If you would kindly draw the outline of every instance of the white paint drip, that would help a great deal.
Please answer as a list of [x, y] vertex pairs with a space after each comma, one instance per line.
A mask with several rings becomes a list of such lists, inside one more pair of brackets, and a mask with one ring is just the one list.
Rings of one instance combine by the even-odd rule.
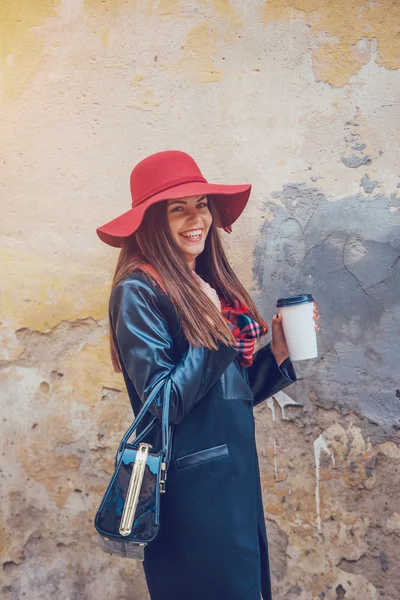
[[333, 466], [335, 466], [335, 459], [333, 453], [330, 451], [322, 434], [314, 441], [314, 452], [316, 472], [316, 479], [315, 496], [316, 502], [317, 522], [317, 526], [320, 533], [321, 531], [320, 501], [320, 460], [322, 451], [328, 454], [331, 458]]
[[298, 407], [298, 403], [285, 393], [281, 391], [278, 391], [273, 397], [280, 407], [281, 409], [282, 414], [282, 418], [283, 420], [287, 420], [285, 414], [284, 408], [287, 406], [292, 406], [297, 405]]
[[[298, 405], [298, 403], [283, 392], [277, 392], [275, 395], [267, 399], [267, 407], [271, 410], [272, 420], [274, 423], [276, 420], [276, 414], [274, 400], [280, 406], [282, 414], [282, 419], [287, 421], [284, 409], [285, 407], [291, 405]], [[274, 457], [274, 468], [275, 480], [279, 479], [278, 478], [278, 471], [277, 450], [276, 437], [273, 441]]]
[[273, 397], [271, 397], [267, 399], [267, 405], [271, 411], [272, 415], [272, 419], [274, 423], [275, 421], [275, 409], [274, 404]]
[[277, 449], [276, 440], [275, 438], [273, 443], [274, 451], [274, 468], [275, 480], [279, 479], [278, 478], [278, 470], [277, 453]]

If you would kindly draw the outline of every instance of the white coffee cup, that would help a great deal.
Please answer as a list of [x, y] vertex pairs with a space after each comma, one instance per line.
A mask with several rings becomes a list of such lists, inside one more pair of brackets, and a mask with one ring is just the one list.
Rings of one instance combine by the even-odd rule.
[[276, 305], [279, 311], [282, 315], [282, 324], [291, 360], [297, 361], [314, 358], [318, 356], [317, 343], [317, 338], [315, 328], [315, 321], [313, 320], [314, 300], [311, 294], [301, 294], [297, 295], [279, 298]]

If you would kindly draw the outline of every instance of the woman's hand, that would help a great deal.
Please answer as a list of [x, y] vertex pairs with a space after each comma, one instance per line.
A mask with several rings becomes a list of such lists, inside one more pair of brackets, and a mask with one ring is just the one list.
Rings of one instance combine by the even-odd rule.
[[277, 313], [272, 320], [272, 342], [271, 346], [272, 352], [279, 367], [289, 356], [289, 352], [283, 330], [282, 323], [282, 317], [281, 313]]
[[320, 327], [317, 322], [319, 319], [318, 307], [315, 301], [314, 303], [314, 314], [313, 318], [316, 323], [315, 328], [316, 332], [319, 332], [320, 328]]
[[[283, 330], [282, 323], [282, 317], [281, 313], [277, 313], [273, 318], [272, 323], [272, 341], [271, 348], [275, 358], [279, 367], [289, 356], [289, 351], [286, 342]], [[318, 319], [319, 321], [318, 306], [314, 301], [314, 314], [313, 318], [316, 323], [315, 329], [317, 332], [321, 329], [317, 323]]]

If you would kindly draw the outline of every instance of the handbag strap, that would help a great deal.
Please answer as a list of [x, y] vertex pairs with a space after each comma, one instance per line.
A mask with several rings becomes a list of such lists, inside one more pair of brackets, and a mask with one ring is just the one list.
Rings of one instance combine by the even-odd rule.
[[[162, 388], [163, 388], [162, 416], [161, 420], [162, 434], [162, 450], [165, 456], [169, 456], [169, 450], [171, 434], [171, 427], [169, 424], [169, 411], [172, 382], [169, 377], [166, 382], [165, 379], [160, 380], [153, 388], [150, 394], [143, 405], [137, 416], [121, 439], [120, 449], [127, 444], [129, 439], [133, 434], [137, 428]], [[136, 443], [142, 440], [155, 425], [158, 419], [155, 417], [138, 436], [135, 440]]]
[[[160, 391], [164, 387], [163, 391], [162, 414], [161, 424], [162, 430], [162, 451], [168, 466], [171, 449], [170, 445], [172, 434], [172, 429], [169, 423], [169, 415], [170, 399], [172, 387], [172, 382], [170, 376], [165, 379], [161, 379], [156, 383], [135, 419], [126, 432], [121, 440], [117, 456], [119, 455], [121, 451], [137, 428]], [[124, 365], [112, 322], [111, 315], [109, 312], [109, 318], [110, 328], [119, 357], [124, 377], [130, 379], [127, 373]], [[156, 416], [135, 439], [136, 443], [140, 442], [151, 430], [156, 425], [157, 419]]]
[[139, 435], [136, 435], [135, 440], [135, 444], [136, 444], [140, 443], [153, 428], [156, 425], [157, 419], [155, 416], [148, 425], [143, 429]]

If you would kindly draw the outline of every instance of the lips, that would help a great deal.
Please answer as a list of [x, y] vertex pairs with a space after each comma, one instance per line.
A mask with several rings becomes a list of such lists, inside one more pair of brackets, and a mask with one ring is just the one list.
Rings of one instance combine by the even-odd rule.
[[197, 229], [190, 230], [180, 233], [180, 234], [186, 241], [193, 242], [197, 242], [201, 240], [202, 239], [203, 229], [199, 228]]

